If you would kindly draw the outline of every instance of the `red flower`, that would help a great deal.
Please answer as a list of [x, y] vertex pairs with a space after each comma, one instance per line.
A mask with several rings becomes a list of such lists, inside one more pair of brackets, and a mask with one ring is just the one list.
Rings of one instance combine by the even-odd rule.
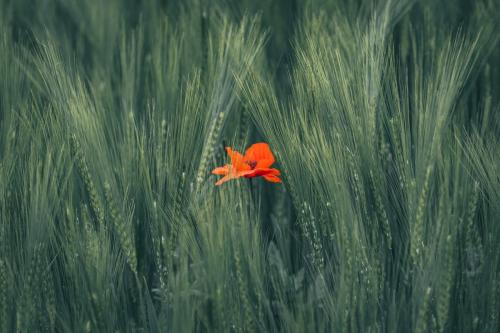
[[273, 155], [267, 143], [256, 143], [247, 149], [244, 156], [238, 152], [229, 147], [225, 147], [232, 163], [222, 167], [218, 167], [213, 170], [212, 174], [221, 175], [225, 176], [215, 183], [215, 185], [220, 185], [223, 183], [232, 179], [236, 179], [241, 177], [250, 178], [262, 176], [265, 179], [270, 182], [279, 183], [281, 182], [280, 175], [280, 171], [274, 168], [270, 168], [275, 160]]

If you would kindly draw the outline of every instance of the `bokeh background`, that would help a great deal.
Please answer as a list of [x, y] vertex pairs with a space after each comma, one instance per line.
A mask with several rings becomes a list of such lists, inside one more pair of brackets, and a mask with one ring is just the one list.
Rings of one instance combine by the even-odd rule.
[[[500, 69], [498, 0], [247, 0], [105, 0], [0, 0], [0, 332], [498, 332], [500, 328]], [[224, 146], [243, 151], [254, 142], [267, 142], [273, 151], [284, 183], [268, 184], [262, 179], [238, 179], [216, 188], [212, 168], [228, 162]]]

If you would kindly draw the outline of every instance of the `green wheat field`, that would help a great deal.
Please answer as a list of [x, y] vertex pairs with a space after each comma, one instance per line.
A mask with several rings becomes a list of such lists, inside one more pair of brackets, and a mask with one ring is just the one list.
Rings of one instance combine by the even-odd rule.
[[[0, 0], [0, 332], [361, 332], [450, 332], [500, 333], [500, 0]], [[232, 168], [226, 146], [243, 153], [254, 143], [268, 143], [282, 180], [243, 176], [215, 186], [222, 176], [211, 174], [216, 167]]]

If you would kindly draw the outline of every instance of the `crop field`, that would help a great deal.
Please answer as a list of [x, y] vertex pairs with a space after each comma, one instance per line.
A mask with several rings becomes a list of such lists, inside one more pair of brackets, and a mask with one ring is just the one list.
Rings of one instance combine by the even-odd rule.
[[500, 0], [0, 0], [0, 332], [223, 332], [500, 333]]

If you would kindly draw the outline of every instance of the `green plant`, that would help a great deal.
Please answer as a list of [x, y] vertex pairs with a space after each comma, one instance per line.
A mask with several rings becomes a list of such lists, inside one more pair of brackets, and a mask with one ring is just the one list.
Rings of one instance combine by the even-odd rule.
[[[47, 332], [497, 332], [499, 328], [500, 276], [499, 227], [500, 205], [500, 85], [498, 0], [422, 1], [266, 0], [244, 1], [137, 1], [127, 0], [51, 1], [0, 0], [0, 332]], [[273, 184], [241, 178], [216, 188], [212, 168], [226, 163], [225, 145], [242, 151], [256, 141], [269, 142], [284, 184]]]

